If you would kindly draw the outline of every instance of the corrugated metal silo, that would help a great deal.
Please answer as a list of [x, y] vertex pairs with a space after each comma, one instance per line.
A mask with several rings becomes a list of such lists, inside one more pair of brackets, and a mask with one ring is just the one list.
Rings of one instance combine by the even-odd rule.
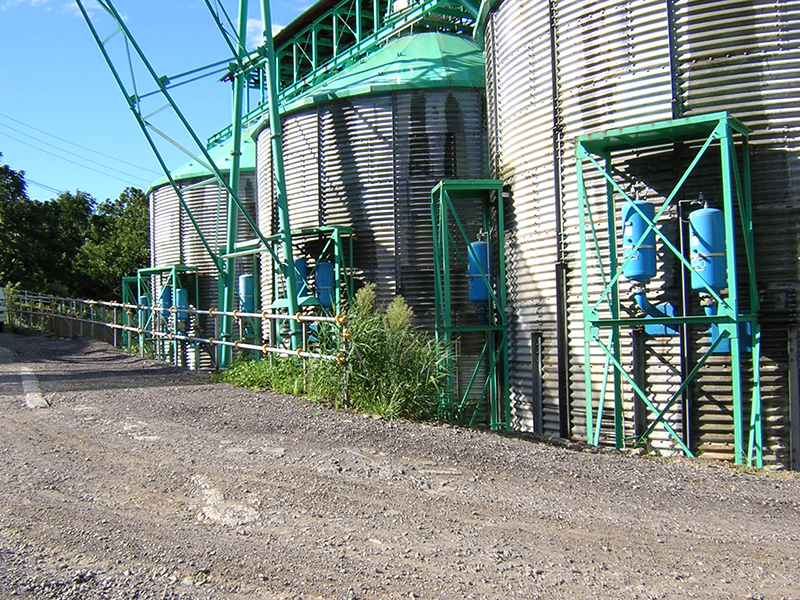
[[[387, 301], [396, 293], [402, 294], [415, 310], [420, 322], [430, 322], [433, 310], [433, 262], [430, 217], [430, 193], [440, 179], [486, 177], [485, 143], [484, 70], [483, 53], [472, 40], [447, 34], [428, 33], [399, 38], [284, 108], [282, 118], [285, 168], [292, 229], [338, 224], [354, 228], [356, 279], [377, 283], [380, 300]], [[274, 209], [268, 128], [256, 131], [258, 143], [259, 216], [264, 233], [275, 232]], [[467, 202], [468, 222], [474, 219], [478, 204]], [[262, 283], [262, 290], [269, 289], [269, 283]]]
[[[761, 298], [762, 348], [762, 397], [764, 414], [765, 460], [800, 469], [800, 400], [797, 387], [797, 296], [800, 274], [798, 269], [800, 214], [800, 27], [800, 3], [786, 0], [733, 3], [716, 0], [676, 0], [673, 15], [677, 89], [676, 100], [682, 117], [725, 108], [750, 127], [753, 214], [758, 284]], [[730, 450], [730, 395], [718, 383], [730, 366], [722, 360], [700, 383], [697, 412], [692, 417], [698, 444], [711, 455], [727, 455]]]
[[[639, 0], [635, 2], [561, 0], [545, 3], [520, 0], [487, 0], [482, 4], [479, 30], [485, 40], [491, 173], [511, 186], [507, 225], [513, 405], [516, 427], [559, 436], [585, 438], [585, 405], [579, 226], [574, 140], [580, 135], [725, 109], [751, 127], [753, 191], [759, 288], [765, 291], [762, 318], [766, 461], [789, 466], [790, 427], [800, 432], [797, 390], [788, 384], [797, 379], [795, 362], [790, 361], [786, 350], [797, 346], [795, 295], [798, 283], [798, 112], [800, 108], [800, 31], [788, 25], [798, 19], [797, 2], [752, 2]], [[686, 412], [677, 402], [667, 420], [690, 439], [693, 451], [731, 458], [730, 357], [719, 356], [696, 387]], [[658, 337], [626, 341], [622, 350], [628, 365], [637, 360], [644, 366], [645, 387], [657, 401], [669, 398], [679, 387], [681, 354], [678, 338]], [[615, 158], [616, 168], [648, 184], [648, 200], [660, 204], [684, 159], [673, 145]], [[647, 290], [652, 300], [680, 303], [680, 290], [672, 258], [659, 254], [659, 273]], [[591, 202], [604, 203], [605, 183], [599, 176], [587, 180]], [[674, 240], [678, 229], [678, 211], [671, 209], [658, 224]], [[636, 415], [632, 403], [626, 404], [626, 434], [636, 430]], [[603, 358], [597, 355], [590, 366], [600, 382]], [[672, 443], [665, 437], [653, 440], [656, 447], [670, 452]], [[600, 272], [591, 272], [589, 286], [600, 286]], [[531, 341], [542, 337], [540, 358]], [[704, 190], [688, 187], [687, 198]], [[533, 421], [538, 408], [543, 412], [540, 424]], [[704, 344], [697, 333], [694, 346]]]

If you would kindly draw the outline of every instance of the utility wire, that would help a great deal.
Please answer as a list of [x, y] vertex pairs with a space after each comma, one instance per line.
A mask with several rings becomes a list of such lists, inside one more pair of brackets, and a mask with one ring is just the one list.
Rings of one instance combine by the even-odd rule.
[[160, 172], [120, 159], [114, 157], [93, 149], [84, 146], [35, 127], [25, 123], [5, 114], [0, 113], [0, 117], [2, 117], [29, 128], [59, 140], [77, 147], [110, 159], [148, 172], [157, 175], [161, 175]]
[[29, 178], [26, 173], [24, 180], [26, 184], [31, 184], [56, 194], [60, 194], [65, 190], [59, 190], [55, 188], [45, 184], [40, 183]]
[[[18, 142], [64, 161], [74, 164], [78, 166], [117, 180], [127, 184], [131, 186], [131, 181], [114, 176], [99, 170], [57, 155], [44, 149], [39, 148], [34, 145], [9, 135], [2, 132], [0, 134]], [[135, 178], [145, 182], [146, 180], [139, 178]]]
[[84, 160], [114, 172], [143, 181], [146, 181], [141, 177], [131, 173], [114, 168], [102, 163], [74, 153], [59, 147], [41, 139], [14, 128], [6, 124], [0, 123], [0, 127], [3, 127], [50, 147], [74, 157]]

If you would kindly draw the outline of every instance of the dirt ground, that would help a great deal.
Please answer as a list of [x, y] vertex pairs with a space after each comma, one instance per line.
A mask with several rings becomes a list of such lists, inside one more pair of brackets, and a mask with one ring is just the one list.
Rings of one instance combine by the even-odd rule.
[[112, 599], [460, 598], [800, 598], [800, 473], [752, 472], [691, 460], [664, 461], [440, 425], [387, 421], [329, 410], [306, 400], [208, 383], [207, 376], [132, 357], [97, 342], [0, 335], [0, 598]]

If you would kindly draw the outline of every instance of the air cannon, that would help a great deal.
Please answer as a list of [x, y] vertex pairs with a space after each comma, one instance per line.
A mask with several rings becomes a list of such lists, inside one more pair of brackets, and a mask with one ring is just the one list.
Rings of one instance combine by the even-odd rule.
[[[655, 206], [649, 202], [639, 199], [626, 203], [622, 210], [623, 232], [622, 238], [623, 262], [623, 275], [632, 282], [630, 295], [645, 318], [674, 317], [674, 307], [669, 303], [652, 304], [647, 297], [647, 285], [657, 273], [655, 228], [651, 225], [655, 217]], [[677, 330], [673, 326], [645, 324], [645, 332], [651, 335], [677, 335]]]

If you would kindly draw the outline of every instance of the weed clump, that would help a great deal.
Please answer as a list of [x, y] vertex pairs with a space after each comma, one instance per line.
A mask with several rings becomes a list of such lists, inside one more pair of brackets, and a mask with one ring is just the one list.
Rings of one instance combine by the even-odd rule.
[[256, 389], [269, 389], [294, 395], [306, 394], [312, 401], [326, 402], [337, 408], [350, 408], [388, 418], [427, 419], [437, 416], [440, 393], [448, 378], [445, 347], [412, 325], [413, 311], [399, 295], [385, 308], [377, 305], [375, 287], [371, 284], [359, 289], [349, 307], [347, 326], [349, 333], [347, 341], [339, 329], [319, 329], [319, 352], [330, 355], [343, 354], [347, 359], [344, 365], [325, 360], [305, 360], [281, 356], [259, 361], [245, 360], [236, 362], [231, 368], [217, 376], [218, 380]]

